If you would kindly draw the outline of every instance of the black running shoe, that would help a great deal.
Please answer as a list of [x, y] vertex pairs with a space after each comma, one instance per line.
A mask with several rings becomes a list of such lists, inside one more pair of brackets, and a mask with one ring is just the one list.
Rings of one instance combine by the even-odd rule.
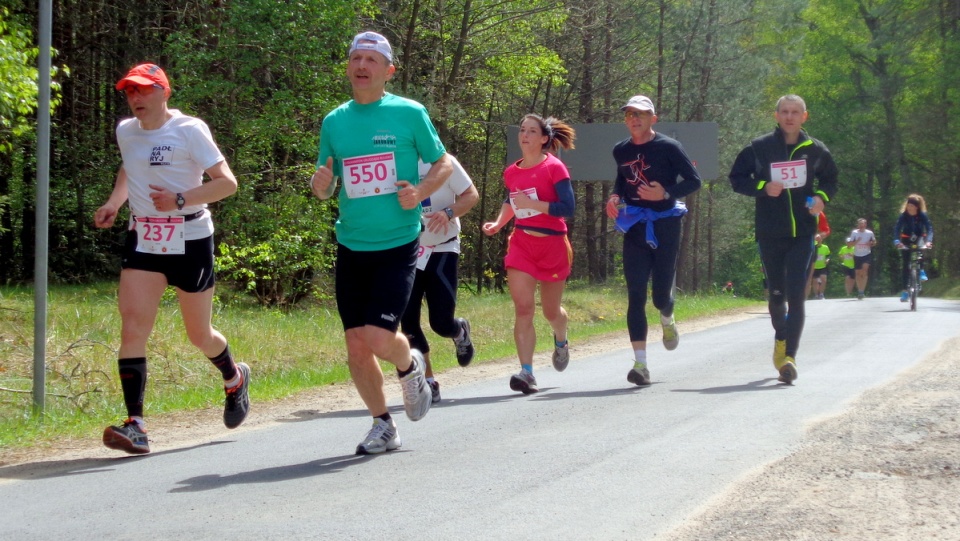
[[456, 349], [456, 354], [458, 362], [462, 367], [468, 366], [471, 362], [474, 356], [475, 351], [471, 340], [470, 331], [470, 325], [468, 320], [464, 318], [458, 318], [458, 321], [463, 331], [462, 337], [453, 339]]
[[150, 452], [147, 434], [134, 419], [127, 419], [121, 425], [107, 427], [104, 431], [102, 440], [105, 446], [111, 449], [121, 450], [131, 454], [145, 454]]
[[225, 390], [226, 396], [223, 416], [223, 420], [226, 427], [230, 429], [239, 427], [244, 421], [249, 411], [250, 405], [248, 390], [250, 381], [250, 369], [247, 364], [240, 362], [237, 367], [241, 374], [241, 383], [237, 386], [233, 388]]

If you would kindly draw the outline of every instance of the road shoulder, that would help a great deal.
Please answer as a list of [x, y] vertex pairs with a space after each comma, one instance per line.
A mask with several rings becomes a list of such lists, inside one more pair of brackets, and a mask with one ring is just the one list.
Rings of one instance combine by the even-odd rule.
[[867, 391], [841, 414], [810, 424], [801, 447], [792, 455], [761, 467], [713, 498], [683, 524], [661, 537], [664, 541], [721, 540], [765, 540], [786, 539], [849, 541], [875, 540], [914, 541], [918, 539], [960, 539], [960, 379], [955, 376], [960, 370], [960, 337], [944, 342], [938, 351], [885, 385]]

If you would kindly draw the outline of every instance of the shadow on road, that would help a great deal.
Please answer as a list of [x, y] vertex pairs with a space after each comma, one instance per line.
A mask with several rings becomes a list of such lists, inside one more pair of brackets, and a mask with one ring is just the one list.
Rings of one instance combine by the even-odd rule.
[[770, 381], [777, 382], [776, 378], [766, 378], [740, 385], [736, 385], [704, 388], [700, 389], [674, 389], [670, 392], [696, 393], [705, 394], [723, 394], [747, 391], [761, 391], [780, 390], [789, 388], [791, 385], [782, 384], [778, 382], [776, 385], [767, 385]]
[[[301, 410], [293, 412], [286, 417], [275, 419], [281, 423], [293, 423], [320, 419], [366, 417], [370, 416], [369, 410], [361, 409], [322, 412], [318, 410]], [[456, 398], [445, 398], [440, 402], [432, 405], [430, 409], [437, 409], [451, 407], [488, 404], [508, 401], [522, 398], [526, 395], [516, 394], [482, 397]], [[391, 415], [404, 415], [404, 409], [402, 405], [397, 405], [387, 408]], [[550, 390], [550, 388], [542, 388], [540, 394]]]
[[651, 387], [657, 383], [652, 383], [654, 384], [641, 387], [634, 385], [627, 387], [600, 390], [575, 392], [558, 392], [544, 393], [543, 390], [538, 394], [533, 396], [534, 399], [540, 401], [559, 400], [573, 398], [590, 398], [603, 397], [634, 393]]
[[116, 465], [118, 461], [136, 461], [149, 459], [153, 457], [178, 453], [220, 444], [230, 443], [230, 441], [214, 441], [192, 446], [155, 452], [143, 455], [119, 455], [115, 457], [105, 458], [65, 460], [26, 463], [0, 468], [0, 479], [23, 480], [36, 480], [75, 475], [81, 475], [113, 471], [112, 465]]
[[[219, 475], [203, 475], [177, 482], [177, 484], [184, 485], [170, 490], [170, 493], [196, 492], [220, 489], [230, 485], [258, 483], [271, 483], [311, 477], [326, 474], [339, 472], [347, 467], [361, 464], [376, 457], [369, 455], [345, 455], [316, 460], [300, 464], [273, 467], [223, 476]], [[398, 450], [385, 455], [400, 453], [404, 451]]]

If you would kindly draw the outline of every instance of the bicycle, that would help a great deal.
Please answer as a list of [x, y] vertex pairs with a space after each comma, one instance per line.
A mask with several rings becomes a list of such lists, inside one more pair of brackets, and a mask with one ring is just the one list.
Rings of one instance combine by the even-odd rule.
[[910, 306], [910, 311], [916, 311], [917, 302], [917, 298], [922, 288], [922, 281], [921, 276], [923, 272], [923, 252], [929, 247], [924, 244], [912, 244], [908, 245], [902, 245], [902, 250], [909, 250], [910, 256], [907, 290]]

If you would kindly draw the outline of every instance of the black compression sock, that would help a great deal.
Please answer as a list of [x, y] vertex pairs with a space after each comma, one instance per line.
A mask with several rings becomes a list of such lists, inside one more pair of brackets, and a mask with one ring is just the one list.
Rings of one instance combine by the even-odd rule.
[[138, 358], [127, 358], [118, 360], [119, 376], [125, 404], [127, 411], [129, 417], [143, 417], [143, 411], [144, 397], [147, 377], [146, 360], [145, 356]]
[[208, 358], [221, 373], [224, 381], [231, 381], [237, 374], [237, 367], [232, 357], [228, 346], [226, 346], [222, 353], [215, 357]]

